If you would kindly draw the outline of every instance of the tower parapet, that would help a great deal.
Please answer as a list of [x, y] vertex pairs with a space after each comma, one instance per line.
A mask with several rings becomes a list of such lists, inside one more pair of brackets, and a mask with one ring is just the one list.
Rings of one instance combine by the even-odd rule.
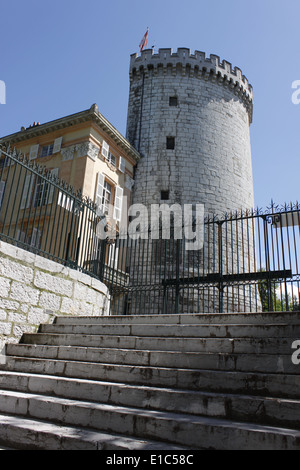
[[169, 73], [174, 76], [180, 74], [184, 76], [188, 75], [194, 77], [215, 82], [228, 88], [243, 101], [247, 109], [249, 116], [249, 122], [252, 123], [253, 109], [253, 89], [247, 78], [243, 74], [240, 68], [233, 67], [231, 63], [225, 60], [221, 61], [219, 56], [211, 54], [208, 58], [204, 52], [196, 50], [194, 54], [187, 48], [178, 48], [176, 53], [170, 48], [160, 48], [157, 54], [151, 49], [143, 50], [140, 56], [136, 53], [131, 55], [130, 68], [129, 76], [131, 81], [137, 75], [149, 73], [151, 70], [155, 74], [161, 73], [165, 74]]

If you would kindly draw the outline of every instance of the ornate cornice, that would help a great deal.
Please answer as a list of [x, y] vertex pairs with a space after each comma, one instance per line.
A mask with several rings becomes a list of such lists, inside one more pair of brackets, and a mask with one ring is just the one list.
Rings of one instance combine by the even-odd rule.
[[63, 130], [69, 127], [84, 123], [93, 122], [102, 129], [104, 133], [108, 135], [123, 151], [133, 158], [134, 161], [139, 161], [141, 157], [137, 151], [126, 139], [99, 111], [98, 107], [95, 103], [90, 109], [71, 115], [43, 124], [37, 125], [28, 129], [22, 128], [19, 132], [0, 138], [0, 144], [12, 147], [18, 143], [33, 139], [56, 131]]

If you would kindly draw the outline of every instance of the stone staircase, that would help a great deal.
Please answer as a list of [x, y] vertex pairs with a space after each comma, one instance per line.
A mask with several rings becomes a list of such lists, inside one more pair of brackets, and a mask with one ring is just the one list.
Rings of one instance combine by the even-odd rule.
[[292, 343], [300, 338], [300, 313], [271, 313], [267, 314], [202, 314], [93, 317], [57, 317], [53, 325], [41, 325], [37, 334], [24, 334], [20, 344], [8, 344], [6, 350], [6, 363], [0, 367], [0, 447], [18, 449], [127, 450], [164, 450], [173, 451], [215, 449], [300, 449], [300, 366], [292, 363]]

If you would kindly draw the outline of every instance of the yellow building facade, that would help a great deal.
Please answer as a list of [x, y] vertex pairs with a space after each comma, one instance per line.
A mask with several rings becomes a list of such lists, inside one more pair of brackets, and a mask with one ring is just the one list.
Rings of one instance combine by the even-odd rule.
[[[99, 111], [97, 105], [93, 105], [90, 109], [43, 124], [35, 124], [27, 128], [23, 128], [18, 132], [0, 139], [0, 148], [4, 150], [0, 157], [0, 231], [4, 236], [47, 253], [54, 254], [53, 259], [69, 260], [86, 268], [92, 259], [96, 259], [94, 241], [97, 222], [105, 217], [107, 221], [115, 224], [118, 230], [121, 220], [127, 219], [128, 207], [131, 203], [131, 195], [134, 182], [134, 169], [141, 156], [130, 144], [104, 117]], [[81, 205], [81, 212], [73, 207], [79, 201], [69, 196], [70, 185], [73, 189], [70, 194], [81, 193], [80, 200], [94, 202], [97, 208], [97, 217], [93, 216], [93, 221], [88, 209], [90, 205]], [[32, 172], [20, 163], [8, 159], [4, 151], [10, 154], [19, 155], [32, 167]], [[41, 168], [47, 169], [47, 175], [53, 176], [53, 185], [43, 178]], [[85, 233], [85, 241], [79, 238]]]

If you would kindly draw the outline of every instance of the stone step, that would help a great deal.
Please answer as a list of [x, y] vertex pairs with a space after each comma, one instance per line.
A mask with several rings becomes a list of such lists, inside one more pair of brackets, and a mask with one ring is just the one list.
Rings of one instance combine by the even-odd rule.
[[0, 444], [2, 443], [6, 446], [12, 446], [16, 449], [21, 450], [115, 450], [119, 451], [146, 450], [157, 451], [161, 450], [178, 451], [185, 451], [187, 448], [149, 440], [138, 439], [123, 436], [118, 433], [112, 434], [85, 429], [78, 427], [52, 423], [39, 420], [35, 420], [22, 416], [14, 416], [2, 414], [0, 417]]
[[261, 313], [241, 314], [237, 313], [227, 314], [204, 314], [206, 313], [196, 314], [142, 315], [135, 315], [121, 316], [117, 315], [107, 316], [82, 316], [78, 317], [68, 316], [60, 316], [55, 318], [55, 324], [61, 325], [74, 324], [78, 325], [81, 324], [118, 324], [127, 325], [136, 323], [139, 324], [150, 324], [154, 325], [165, 324], [183, 325], [206, 324], [254, 324], [277, 323], [300, 324], [300, 312], [272, 312], [270, 313]]
[[267, 337], [288, 337], [296, 339], [300, 338], [300, 325], [295, 325], [281, 324], [277, 324], [250, 325], [246, 324], [222, 325], [215, 324], [205, 325], [165, 325], [136, 324], [128, 325], [108, 324], [102, 325], [94, 324], [82, 325], [70, 324], [66, 325], [52, 324], [53, 325], [45, 324], [40, 325], [39, 332], [44, 333], [68, 334], [102, 335], [106, 334], [113, 335], [139, 336], [154, 337], [195, 337], [199, 338], [204, 337], [215, 337], [219, 338], [230, 337], [254, 337], [258, 338]]
[[294, 364], [291, 359], [291, 353], [287, 355], [253, 354], [249, 355], [245, 355], [226, 353], [210, 353], [190, 352], [184, 353], [180, 352], [115, 349], [113, 348], [89, 348], [69, 346], [49, 346], [17, 344], [9, 344], [6, 348], [6, 352], [7, 356], [14, 356], [34, 358], [44, 358], [48, 359], [111, 364], [117, 364], [138, 366], [161, 367], [187, 369], [204, 369], [230, 371], [241, 371], [297, 374], [299, 371], [299, 366]]
[[192, 415], [125, 407], [46, 396], [40, 396], [28, 393], [0, 391], [0, 412], [4, 414], [12, 414], [28, 418], [54, 422], [74, 427], [80, 423], [82, 427], [103, 432], [114, 433], [147, 439], [158, 440], [163, 436], [165, 442], [175, 445], [188, 446], [196, 450], [204, 448], [217, 449], [242, 449], [246, 450], [255, 449], [290, 450], [299, 448], [300, 432], [298, 430], [225, 420]]
[[300, 383], [299, 366], [292, 363], [293, 342], [300, 339], [300, 313], [265, 314], [192, 314], [154, 316], [150, 315], [121, 317], [57, 317], [52, 325], [41, 325], [37, 334], [23, 334], [21, 344], [7, 344], [5, 360], [0, 369], [0, 447], [14, 448], [15, 436], [20, 446], [42, 448], [70, 448], [128, 449], [155, 448], [165, 450], [178, 447], [188, 449], [300, 449]]
[[145, 385], [180, 389], [201, 390], [216, 392], [242, 393], [292, 398], [299, 398], [300, 374], [270, 374], [255, 372], [227, 371], [192, 369], [168, 368], [144, 366], [138, 366], [114, 364], [103, 364], [87, 362], [56, 360], [7, 356], [6, 363], [0, 366], [2, 370], [40, 374], [62, 376], [73, 378], [109, 381], [139, 385]]
[[299, 410], [300, 406], [300, 400], [285, 399], [274, 397], [264, 397], [236, 394], [215, 393], [142, 386], [59, 377], [11, 372], [0, 372], [0, 389], [27, 393], [47, 395], [56, 397], [103, 403], [120, 406], [136, 407], [148, 409], [199, 415], [225, 419], [247, 421], [284, 427], [299, 428], [300, 422]]
[[22, 338], [22, 344], [50, 345], [63, 346], [96, 347], [128, 349], [167, 351], [196, 352], [205, 352], [209, 351], [213, 353], [222, 351], [224, 353], [251, 354], [289, 354], [292, 352], [291, 347], [293, 339], [284, 337], [276, 338], [183, 338], [153, 337], [110, 335], [92, 335], [40, 333], [25, 333]]

